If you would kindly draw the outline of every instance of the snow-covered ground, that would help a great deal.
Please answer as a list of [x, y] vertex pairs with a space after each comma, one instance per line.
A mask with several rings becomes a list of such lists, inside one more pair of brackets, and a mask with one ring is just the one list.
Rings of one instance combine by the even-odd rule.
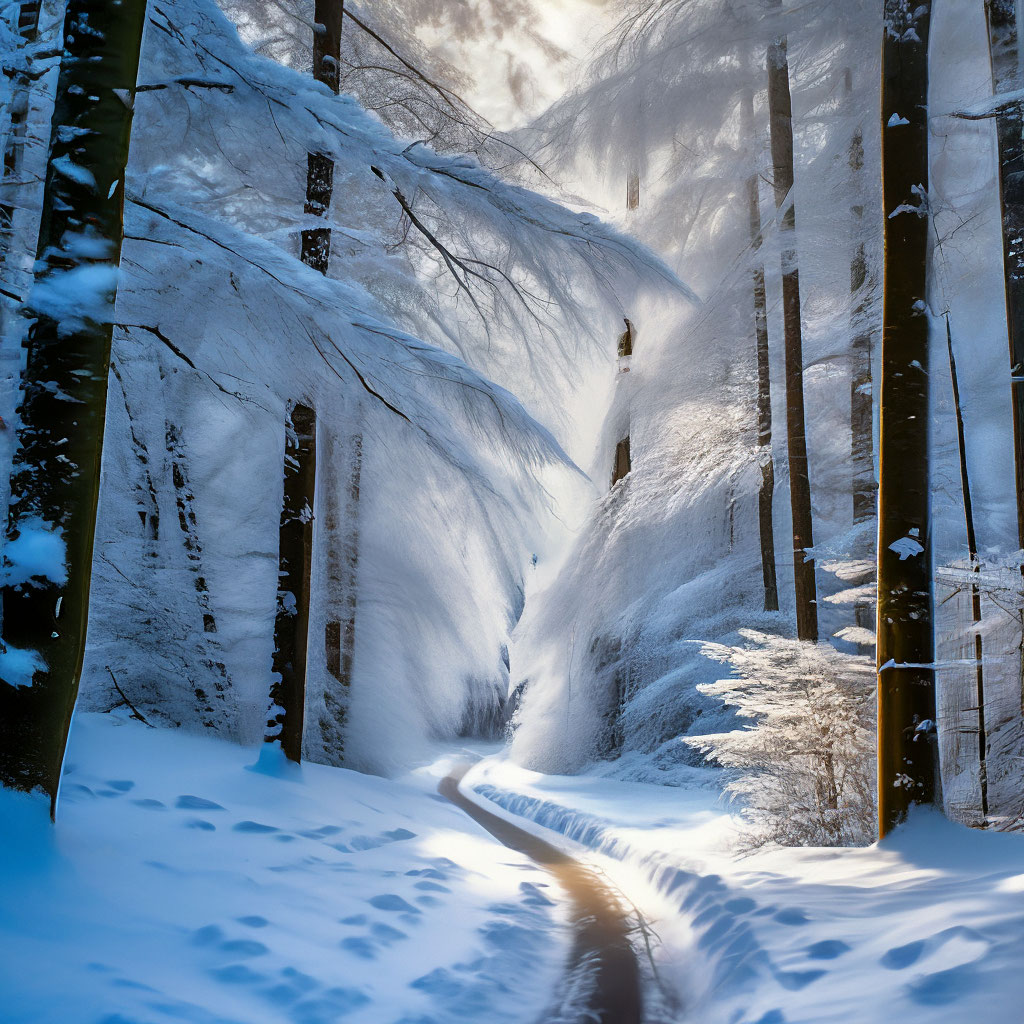
[[719, 787], [669, 788], [587, 776], [563, 777], [534, 774], [498, 757], [476, 764], [462, 785], [486, 806], [532, 820], [534, 829], [593, 859], [648, 920], [657, 974], [682, 1007], [676, 1020], [718, 1024], [880, 1024], [897, 1021], [960, 1024], [980, 1020], [1019, 1020], [1024, 994], [1024, 847], [1019, 836], [971, 830], [924, 811], [881, 843], [865, 849], [784, 849], [736, 857], [737, 821], [721, 803]]
[[274, 774], [252, 770], [257, 752], [211, 738], [152, 728], [111, 715], [76, 715], [67, 761], [58, 829], [48, 824], [43, 801], [0, 790], [0, 867], [5, 883], [0, 908], [0, 1019], [5, 1024], [278, 1024], [325, 1024], [343, 1019], [354, 1024], [443, 1024], [450, 1021], [534, 1021], [558, 986], [568, 935], [547, 875], [522, 855], [506, 850], [435, 792], [439, 765], [400, 782], [309, 764]]

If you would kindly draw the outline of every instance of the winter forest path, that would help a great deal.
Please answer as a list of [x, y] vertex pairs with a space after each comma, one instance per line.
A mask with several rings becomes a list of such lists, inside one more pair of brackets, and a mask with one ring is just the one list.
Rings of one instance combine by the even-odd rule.
[[[629, 938], [631, 926], [627, 913], [611, 888], [597, 873], [554, 846], [498, 816], [480, 807], [460, 791], [459, 785], [470, 765], [461, 765], [440, 781], [438, 792], [473, 819], [503, 845], [527, 856], [551, 873], [568, 894], [571, 902], [570, 915], [575, 934], [567, 971], [568, 989], [586, 988], [586, 995], [577, 1010], [578, 1020], [602, 1024], [641, 1024], [643, 1013], [639, 965]], [[556, 1011], [538, 1023], [570, 1021], [561, 1013]]]

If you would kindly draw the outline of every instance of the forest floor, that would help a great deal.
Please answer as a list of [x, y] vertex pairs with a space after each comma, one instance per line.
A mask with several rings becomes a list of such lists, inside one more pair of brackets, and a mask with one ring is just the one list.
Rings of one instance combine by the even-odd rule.
[[587, 776], [545, 776], [524, 770], [500, 757], [486, 758], [469, 771], [461, 786], [473, 799], [583, 857], [636, 905], [648, 923], [656, 979], [686, 1007], [677, 1020], [716, 1024], [886, 1024], [962, 1024], [975, 1020], [1019, 1021], [1024, 992], [1024, 837], [963, 828], [932, 812], [921, 812], [881, 843], [862, 849], [773, 849], [737, 857], [741, 824], [725, 805], [712, 772], [703, 788], [660, 787]]
[[73, 724], [56, 830], [50, 826], [42, 800], [0, 791], [2, 895], [0, 902], [0, 1019], [6, 1024], [402, 1024], [535, 1022], [561, 984], [572, 937], [558, 886], [531, 858], [500, 845], [435, 790], [452, 759], [399, 783], [318, 765], [254, 764], [257, 752], [212, 738], [153, 728], [112, 715], [78, 714]]
[[892, 1020], [938, 1024], [1018, 1020], [1024, 986], [1024, 842], [1019, 835], [980, 833], [923, 813], [881, 844], [859, 850], [774, 850], [736, 857], [737, 820], [723, 808], [717, 785], [669, 788], [599, 778], [542, 776], [517, 768], [492, 749], [461, 778], [466, 750], [441, 750], [435, 763], [397, 782], [317, 765], [292, 766], [212, 737], [151, 729], [117, 715], [81, 714], [74, 721], [56, 830], [40, 800], [1, 791], [0, 981], [4, 1024], [512, 1024], [628, 1023], [643, 1001], [644, 1024], [881, 1024]]

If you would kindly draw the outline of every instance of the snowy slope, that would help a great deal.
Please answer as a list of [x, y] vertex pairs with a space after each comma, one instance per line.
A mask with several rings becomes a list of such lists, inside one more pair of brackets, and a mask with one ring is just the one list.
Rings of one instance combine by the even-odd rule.
[[433, 792], [437, 781], [428, 774], [402, 784], [313, 764], [278, 776], [252, 771], [256, 753], [215, 739], [154, 729], [114, 716], [78, 715], [66, 765], [59, 829], [52, 830], [40, 801], [0, 791], [0, 817], [6, 824], [0, 859], [5, 894], [0, 909], [0, 981], [4, 1024], [214, 1024], [324, 1024], [342, 1019], [358, 1024], [439, 1024], [450, 1021], [530, 1021], [540, 1012], [558, 980], [566, 939], [559, 912], [547, 895], [547, 876], [520, 855], [504, 849]]
[[687, 1011], [683, 1019], [713, 1024], [882, 1024], [888, 1022], [959, 1024], [976, 1020], [1019, 1020], [1024, 984], [1019, 965], [1024, 954], [1024, 849], [1019, 836], [978, 832], [923, 811], [884, 842], [865, 849], [776, 849], [740, 859], [733, 854], [739, 824], [722, 805], [715, 784], [678, 789], [586, 777], [543, 776], [493, 758], [472, 768], [462, 787], [484, 805], [534, 821], [534, 829], [576, 851], [582, 846], [646, 916], [654, 933], [654, 954], [660, 977]]

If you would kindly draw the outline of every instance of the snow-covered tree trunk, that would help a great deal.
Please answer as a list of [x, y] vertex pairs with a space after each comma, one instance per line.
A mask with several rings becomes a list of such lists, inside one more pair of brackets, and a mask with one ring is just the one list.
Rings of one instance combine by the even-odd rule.
[[[866, 251], [863, 239], [864, 204], [863, 167], [864, 160], [863, 131], [858, 124], [851, 139], [848, 156], [853, 203], [851, 207], [854, 250], [851, 260], [850, 283], [852, 308], [851, 315], [851, 445], [853, 521], [856, 525], [868, 521], [874, 516], [876, 491], [873, 460], [871, 333], [868, 321], [870, 302]], [[848, 68], [845, 74], [847, 97], [852, 94], [852, 71]]]
[[283, 752], [291, 761], [301, 761], [304, 722], [310, 587], [313, 541], [313, 512], [315, 497], [316, 443], [316, 416], [313, 408], [296, 403], [289, 411], [284, 454], [284, 489], [280, 528], [278, 593], [272, 673], [271, 704], [265, 737], [268, 743], [280, 741]]
[[[758, 498], [758, 514], [765, 611], [779, 610], [773, 522], [773, 504], [775, 480], [772, 446], [772, 426], [766, 284], [763, 260], [759, 258], [762, 241], [758, 175], [755, 162], [746, 184], [751, 242], [757, 261], [752, 271], [757, 377], [758, 452], [761, 476]], [[755, 137], [753, 90], [744, 90], [741, 102], [741, 116], [743, 137], [753, 150]]]
[[84, 650], [114, 304], [123, 231], [122, 209], [133, 103], [146, 10], [145, 0], [125, 0], [117, 5], [100, 0], [69, 0], [64, 23], [64, 56], [57, 86], [34, 285], [29, 302], [32, 318], [25, 344], [27, 353], [11, 489], [3, 599], [3, 651], [0, 658], [0, 779], [7, 786], [46, 791], [54, 814], [64, 750], [78, 688]]
[[[188, 462], [180, 428], [167, 420], [165, 424], [166, 449], [170, 463], [178, 520], [187, 561], [205, 634], [217, 634], [218, 629], [203, 565], [203, 555], [195, 506], [195, 496], [189, 479]], [[223, 722], [226, 715], [225, 701], [231, 684], [225, 665], [218, 656], [204, 656], [203, 661], [213, 693], [208, 693], [204, 687], [193, 682], [197, 718], [208, 728], [218, 728]]]
[[[1018, 542], [1024, 548], [1024, 136], [1024, 118], [1020, 103], [1011, 103], [996, 115], [996, 125], [999, 159], [1006, 311], [1010, 357], [1010, 370], [1017, 505]], [[994, 92], [998, 95], [1020, 89], [1024, 83], [1020, 65], [1021, 56], [1015, 0], [986, 0]]]
[[[801, 314], [796, 235], [795, 201], [793, 197], [794, 169], [792, 111], [786, 37], [780, 37], [770, 45], [768, 55], [768, 98], [774, 185], [777, 208], [781, 211], [782, 282], [785, 349], [788, 457], [791, 499], [797, 634], [801, 640], [818, 641], [815, 565], [807, 551], [813, 547], [812, 511], [805, 424]], [[781, 0], [772, 0], [771, 6], [781, 7]]]
[[[346, 731], [354, 663], [358, 598], [359, 538], [359, 509], [363, 456], [363, 438], [359, 431], [346, 440], [343, 458], [336, 454], [337, 447], [327, 440], [326, 482], [322, 489], [325, 505], [323, 528], [326, 538], [326, 596], [325, 647], [327, 672], [338, 687], [327, 684], [324, 691], [324, 706], [321, 727], [324, 749], [330, 753], [332, 763], [344, 764]], [[358, 403], [353, 417], [358, 421], [362, 414]]]
[[928, 35], [931, 5], [926, 2], [908, 6], [906, 0], [886, 0], [883, 50], [882, 145], [884, 257], [884, 299], [882, 345], [878, 568], [878, 693], [879, 829], [882, 836], [903, 819], [912, 804], [941, 803], [935, 716], [933, 597], [931, 559], [927, 273], [929, 226], [928, 203]]
[[[316, 0], [314, 18], [316, 23], [313, 42], [313, 75], [316, 80], [327, 85], [337, 95], [339, 91], [340, 48], [344, 5], [343, 0]], [[304, 212], [309, 217], [326, 218], [331, 206], [333, 192], [334, 162], [329, 156], [318, 152], [309, 152], [308, 157], [306, 200]], [[330, 255], [331, 231], [328, 226], [303, 229], [301, 236], [301, 258], [303, 262], [322, 273], [327, 274]]]

